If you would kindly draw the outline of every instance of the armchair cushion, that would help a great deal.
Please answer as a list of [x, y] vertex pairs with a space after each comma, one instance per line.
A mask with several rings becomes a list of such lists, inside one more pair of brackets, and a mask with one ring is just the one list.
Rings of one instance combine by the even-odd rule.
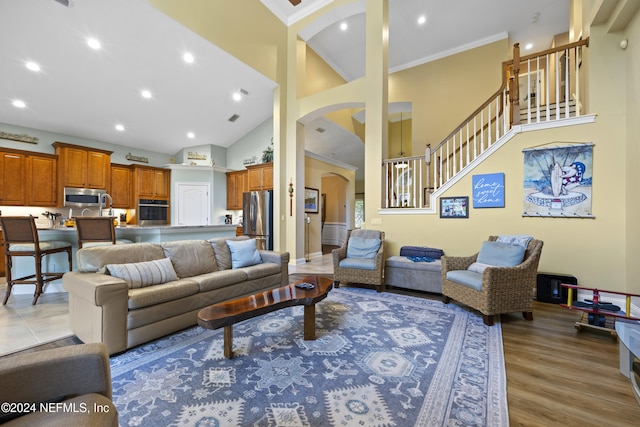
[[492, 266], [505, 267], [511, 267], [519, 265], [523, 261], [526, 248], [519, 245], [515, 245], [493, 241], [484, 241], [477, 258], [476, 262]]
[[376, 268], [375, 260], [372, 258], [352, 258], [345, 258], [339, 262], [339, 268], [346, 268], [366, 270], [375, 270]]
[[381, 240], [378, 238], [373, 238], [351, 237], [348, 242], [347, 251], [347, 258], [355, 258], [374, 259], [380, 247]]
[[482, 273], [466, 270], [455, 270], [446, 272], [446, 279], [450, 280], [473, 289], [478, 291], [482, 291]]
[[256, 245], [256, 239], [250, 239], [248, 240], [238, 241], [228, 240], [227, 243], [231, 254], [232, 268], [234, 269], [258, 264], [263, 262]]

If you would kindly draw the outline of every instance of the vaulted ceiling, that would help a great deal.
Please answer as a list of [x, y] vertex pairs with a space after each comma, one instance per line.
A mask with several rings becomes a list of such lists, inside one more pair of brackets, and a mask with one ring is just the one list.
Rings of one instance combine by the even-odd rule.
[[[5, 0], [0, 3], [0, 75], [0, 122], [170, 154], [186, 147], [210, 144], [228, 147], [272, 115], [272, 93], [275, 83], [157, 10], [146, 0], [119, 0], [99, 1], [63, 0]], [[389, 0], [390, 44], [389, 61], [392, 72], [464, 50], [483, 42], [508, 37], [511, 42], [534, 43], [534, 51], [547, 48], [553, 36], [567, 31], [569, 0]], [[351, 12], [362, 8], [365, 0], [360, 0], [345, 8], [335, 8], [299, 35], [348, 82], [363, 75], [366, 50], [364, 39], [364, 14]], [[362, 169], [363, 150], [361, 140], [324, 118], [308, 126], [307, 150], [353, 164]], [[328, 4], [333, 0], [261, 0], [284, 24], [290, 24]], [[103, 43], [100, 50], [89, 48], [86, 43], [91, 36]], [[40, 71], [26, 69], [27, 62], [39, 63]], [[421, 14], [426, 17], [425, 25], [417, 25], [416, 20]], [[187, 52], [194, 56], [190, 64], [182, 57]], [[11, 103], [21, 99], [26, 107], [18, 108]], [[316, 126], [328, 129], [323, 134], [315, 132]], [[142, 90], [150, 91], [150, 98], [141, 97]], [[228, 121], [234, 115], [239, 116], [235, 122]], [[352, 145], [352, 153], [343, 152]], [[125, 130], [115, 130], [119, 123]]]

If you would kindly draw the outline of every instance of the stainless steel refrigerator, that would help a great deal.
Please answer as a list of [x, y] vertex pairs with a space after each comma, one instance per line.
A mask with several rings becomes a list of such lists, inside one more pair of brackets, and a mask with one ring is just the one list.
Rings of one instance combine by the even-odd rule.
[[243, 234], [256, 239], [258, 249], [262, 249], [273, 250], [273, 193], [271, 189], [267, 191], [252, 191], [243, 193]]

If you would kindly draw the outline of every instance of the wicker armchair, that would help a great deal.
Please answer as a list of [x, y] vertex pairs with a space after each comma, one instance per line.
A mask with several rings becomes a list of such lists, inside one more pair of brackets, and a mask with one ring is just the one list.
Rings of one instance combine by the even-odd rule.
[[[332, 251], [334, 274], [334, 284], [337, 289], [341, 281], [356, 284], [366, 284], [375, 286], [377, 292], [382, 292], [385, 288], [383, 277], [384, 261], [384, 246], [385, 232], [374, 230], [348, 230], [345, 241], [341, 247]], [[360, 268], [355, 267], [348, 262], [353, 259], [347, 258], [349, 243], [351, 237], [358, 237], [364, 239], [380, 239], [380, 244], [374, 259], [369, 259], [363, 262], [371, 265]]]
[[[478, 290], [451, 280], [447, 279], [447, 271], [465, 270], [476, 261], [478, 254], [467, 257], [456, 257], [446, 256], [442, 257], [442, 284], [443, 302], [448, 304], [452, 298], [459, 302], [479, 311], [483, 314], [484, 323], [489, 326], [493, 325], [493, 316], [499, 314], [521, 311], [526, 320], [533, 320], [532, 305], [533, 290], [536, 285], [537, 270], [543, 244], [542, 240], [533, 240], [529, 242], [522, 263], [514, 267], [487, 267], [482, 274], [482, 289]], [[495, 241], [498, 236], [490, 236], [489, 241]]]

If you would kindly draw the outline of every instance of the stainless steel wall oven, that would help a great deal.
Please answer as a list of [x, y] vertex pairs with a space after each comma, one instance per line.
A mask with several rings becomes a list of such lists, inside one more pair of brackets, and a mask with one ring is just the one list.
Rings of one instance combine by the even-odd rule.
[[142, 226], [146, 226], [169, 225], [169, 200], [143, 199], [139, 199], [137, 209], [138, 225]]

